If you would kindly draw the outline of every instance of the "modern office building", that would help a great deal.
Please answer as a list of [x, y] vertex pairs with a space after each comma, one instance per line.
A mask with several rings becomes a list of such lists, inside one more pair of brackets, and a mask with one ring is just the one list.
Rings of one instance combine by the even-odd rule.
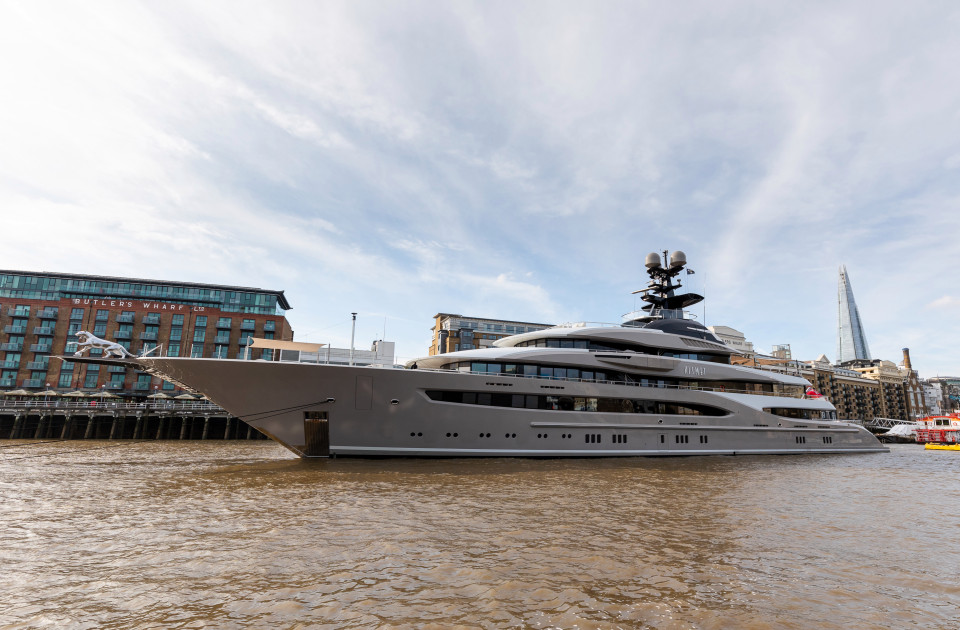
[[842, 364], [849, 361], [858, 360], [867, 360], [871, 358], [870, 353], [858, 308], [856, 304], [851, 284], [845, 266], [841, 266], [839, 270], [838, 303], [838, 330], [837, 363]]
[[533, 323], [485, 318], [469, 317], [457, 314], [439, 313], [435, 317], [432, 343], [429, 349], [429, 356], [460, 350], [489, 347], [498, 339], [512, 335], [535, 331], [552, 327], [552, 324]]
[[[118, 343], [134, 355], [149, 352], [172, 356], [268, 359], [271, 351], [245, 352], [251, 337], [292, 341], [293, 333], [284, 313], [291, 308], [282, 291], [244, 287], [59, 273], [0, 270], [0, 389], [98, 391], [137, 397], [176, 389], [174, 385], [123, 367], [85, 365], [50, 358], [54, 355], [72, 355], [77, 349], [77, 331], [87, 331], [100, 338]], [[94, 349], [88, 353], [95, 357], [102, 352]]]

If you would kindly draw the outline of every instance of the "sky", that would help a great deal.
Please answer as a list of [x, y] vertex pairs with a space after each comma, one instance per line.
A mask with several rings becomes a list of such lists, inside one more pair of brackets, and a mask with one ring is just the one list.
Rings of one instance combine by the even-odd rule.
[[761, 351], [789, 343], [795, 359], [836, 358], [838, 267], [846, 264], [873, 357], [899, 361], [906, 346], [921, 377], [960, 374], [960, 5], [954, 2], [584, 2], [162, 1], [34, 2], [0, 0], [0, 268], [134, 277], [283, 289], [293, 308], [287, 314], [298, 340], [348, 347], [354, 311], [358, 348], [380, 338], [395, 341], [400, 361], [427, 354], [436, 312], [536, 322], [614, 322], [641, 305], [630, 292], [645, 286], [644, 257], [649, 251], [683, 250], [693, 271], [685, 285], [707, 299], [690, 310], [703, 324], [736, 327]]

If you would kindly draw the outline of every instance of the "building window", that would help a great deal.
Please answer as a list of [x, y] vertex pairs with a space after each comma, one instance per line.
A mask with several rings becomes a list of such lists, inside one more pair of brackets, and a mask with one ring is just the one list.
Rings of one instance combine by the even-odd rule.
[[88, 365], [87, 370], [84, 381], [84, 387], [89, 389], [90, 388], [94, 388], [97, 386], [97, 382], [99, 374], [99, 365]]
[[205, 327], [207, 322], [207, 317], [205, 316], [197, 316], [195, 322], [195, 327]]
[[194, 334], [193, 341], [198, 342], [202, 342], [205, 338], [206, 332], [205, 328], [198, 328], [194, 330]]
[[108, 320], [109, 316], [109, 310], [104, 310], [100, 309], [102, 310], [97, 310], [95, 319], [98, 321], [104, 321]]
[[191, 350], [191, 357], [195, 358], [202, 357], [203, 353], [203, 343], [193, 343]]
[[180, 350], [180, 343], [170, 343], [167, 347], [167, 356], [175, 357], [179, 356]]
[[182, 326], [184, 323], [184, 314], [174, 314], [172, 318], [171, 325], [174, 326]]
[[82, 320], [84, 316], [84, 308], [73, 308], [71, 311], [70, 320]]
[[269, 320], [264, 322], [264, 330], [267, 331], [275, 331], [276, 322], [272, 320]]
[[65, 373], [61, 372], [59, 376], [58, 383], [58, 387], [63, 388], [68, 388], [72, 386], [73, 374], [69, 372]]

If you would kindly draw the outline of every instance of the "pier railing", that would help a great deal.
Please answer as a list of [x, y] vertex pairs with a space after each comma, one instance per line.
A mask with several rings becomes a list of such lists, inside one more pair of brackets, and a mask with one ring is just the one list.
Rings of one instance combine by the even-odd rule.
[[204, 402], [163, 401], [143, 403], [121, 402], [117, 401], [86, 398], [74, 400], [62, 398], [54, 399], [45, 400], [0, 400], [0, 410], [12, 410], [21, 409], [32, 410], [36, 409], [53, 410], [83, 410], [98, 409], [111, 411], [116, 410], [142, 410], [178, 412], [225, 413], [223, 409], [214, 403]]

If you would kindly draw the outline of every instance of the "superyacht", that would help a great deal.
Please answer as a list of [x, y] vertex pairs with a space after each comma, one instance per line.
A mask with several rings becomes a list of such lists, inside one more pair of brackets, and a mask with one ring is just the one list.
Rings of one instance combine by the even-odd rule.
[[200, 393], [301, 457], [363, 456], [466, 457], [595, 457], [886, 452], [886, 448], [865, 428], [837, 420], [835, 408], [822, 397], [806, 398], [807, 381], [800, 377], [731, 364], [733, 350], [683, 311], [704, 298], [692, 293], [677, 293], [681, 286], [677, 276], [687, 264], [683, 251], [648, 255], [645, 262], [651, 283], [639, 292], [647, 304], [617, 325], [567, 324], [497, 340], [492, 348], [459, 351], [416, 359], [399, 368], [285, 362], [161, 357], [116, 359]]

